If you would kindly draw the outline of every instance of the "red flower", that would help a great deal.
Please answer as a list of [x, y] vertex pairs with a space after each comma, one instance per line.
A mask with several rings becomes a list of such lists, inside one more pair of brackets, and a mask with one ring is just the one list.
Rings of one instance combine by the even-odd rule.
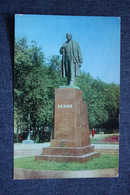
[[119, 136], [111, 136], [113, 137], [109, 137], [102, 140], [100, 141], [109, 142], [119, 142]]

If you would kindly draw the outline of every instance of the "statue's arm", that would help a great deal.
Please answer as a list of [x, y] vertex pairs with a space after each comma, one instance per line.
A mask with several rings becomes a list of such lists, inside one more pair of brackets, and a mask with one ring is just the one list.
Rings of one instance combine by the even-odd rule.
[[65, 44], [64, 43], [61, 47], [59, 52], [61, 53], [59, 54], [63, 54], [65, 48]]

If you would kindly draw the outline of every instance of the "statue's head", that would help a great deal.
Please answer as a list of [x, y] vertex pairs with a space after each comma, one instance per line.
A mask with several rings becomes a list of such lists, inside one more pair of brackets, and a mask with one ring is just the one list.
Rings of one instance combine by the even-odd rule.
[[72, 34], [71, 33], [67, 33], [66, 36], [67, 40], [71, 40], [72, 38]]

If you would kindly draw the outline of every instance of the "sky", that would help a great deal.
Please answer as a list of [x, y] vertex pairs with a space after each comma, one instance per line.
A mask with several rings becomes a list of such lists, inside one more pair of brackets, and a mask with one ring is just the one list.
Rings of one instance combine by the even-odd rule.
[[83, 16], [61, 16], [45, 15], [15, 14], [15, 38], [19, 38], [26, 37], [29, 45], [32, 40], [35, 40], [39, 46], [42, 46], [42, 51], [44, 52], [46, 59], [53, 55], [60, 55], [59, 50], [61, 46], [66, 40], [66, 33], [71, 33], [73, 40], [79, 43], [81, 50], [83, 58], [83, 62], [81, 70], [91, 74], [95, 78], [99, 78], [103, 81], [107, 83], [113, 83], [120, 84], [120, 17], [99, 17], [93, 16], [95, 17]]

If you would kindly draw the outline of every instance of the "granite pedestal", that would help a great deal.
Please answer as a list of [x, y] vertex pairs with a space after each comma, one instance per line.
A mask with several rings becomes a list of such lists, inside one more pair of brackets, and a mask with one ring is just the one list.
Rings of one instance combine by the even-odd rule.
[[53, 160], [59, 162], [72, 162], [72, 161], [84, 163], [90, 160], [94, 157], [99, 157], [99, 153], [95, 152], [94, 151], [94, 146], [90, 146], [90, 136], [88, 122], [87, 111], [87, 107], [86, 103], [82, 99], [82, 91], [76, 88], [60, 88], [55, 90], [55, 98], [54, 119], [54, 139], [51, 140], [51, 145], [47, 148], [43, 148], [42, 153], [43, 154], [39, 156], [35, 156], [35, 160], [44, 160], [51, 161]]

